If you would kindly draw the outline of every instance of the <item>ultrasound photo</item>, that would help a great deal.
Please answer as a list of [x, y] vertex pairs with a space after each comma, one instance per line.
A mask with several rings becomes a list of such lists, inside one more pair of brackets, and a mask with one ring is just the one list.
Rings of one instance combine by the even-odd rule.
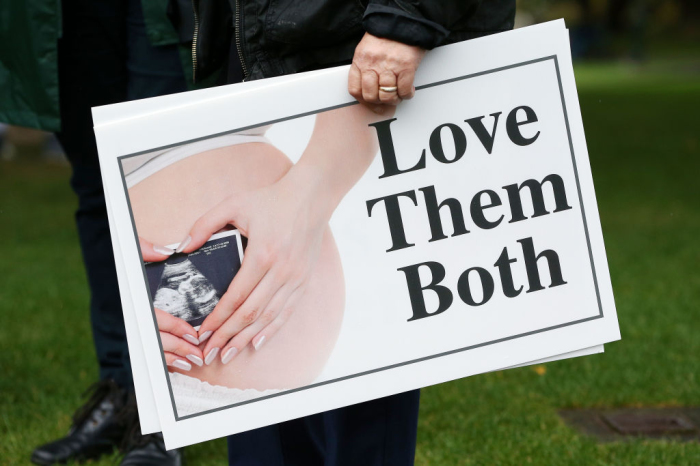
[[154, 307], [160, 309], [186, 321], [193, 326], [199, 326], [212, 311], [240, 268], [242, 257], [242, 249], [240, 233], [236, 230], [214, 234], [200, 249], [188, 254], [182, 253], [174, 254], [164, 261], [145, 264], [151, 297]]

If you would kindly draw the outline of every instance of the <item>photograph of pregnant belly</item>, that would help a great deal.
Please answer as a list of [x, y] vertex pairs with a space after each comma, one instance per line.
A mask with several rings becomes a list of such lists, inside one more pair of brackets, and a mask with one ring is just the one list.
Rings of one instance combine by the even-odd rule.
[[[345, 288], [341, 259], [328, 223], [336, 206], [367, 169], [378, 149], [371, 123], [391, 115], [377, 115], [360, 104], [317, 114], [311, 136], [295, 163], [265, 137], [269, 125], [126, 158], [121, 161], [134, 222], [144, 262], [155, 264], [183, 256], [177, 263], [166, 262], [158, 274], [161, 283], [152, 294], [153, 309], [178, 415], [191, 415], [311, 384], [318, 378], [336, 343], [344, 316]], [[200, 250], [216, 233], [236, 228], [243, 239], [243, 259], [231, 282], [217, 293], [186, 255]]]

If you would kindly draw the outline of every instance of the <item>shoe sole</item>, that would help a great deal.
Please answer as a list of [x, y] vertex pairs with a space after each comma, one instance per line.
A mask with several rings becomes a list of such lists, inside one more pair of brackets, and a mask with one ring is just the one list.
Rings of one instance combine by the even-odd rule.
[[89, 454], [83, 454], [72, 457], [67, 458], [63, 460], [57, 461], [52, 461], [42, 458], [34, 453], [32, 453], [31, 462], [40, 466], [50, 466], [58, 464], [65, 464], [71, 461], [78, 463], [82, 463], [100, 458], [100, 457], [114, 452], [115, 448], [113, 447], [109, 449], [104, 449], [97, 451], [92, 452]]

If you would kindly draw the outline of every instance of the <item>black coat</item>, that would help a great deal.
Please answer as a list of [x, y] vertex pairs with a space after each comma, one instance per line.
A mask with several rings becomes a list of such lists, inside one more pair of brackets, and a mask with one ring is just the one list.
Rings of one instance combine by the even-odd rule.
[[194, 0], [197, 24], [193, 46], [196, 79], [203, 79], [221, 66], [227, 58], [231, 47], [235, 47], [242, 62], [246, 79], [258, 79], [350, 63], [356, 46], [365, 32], [378, 36], [429, 49], [437, 46], [512, 29], [515, 12], [515, 0], [239, 0]]

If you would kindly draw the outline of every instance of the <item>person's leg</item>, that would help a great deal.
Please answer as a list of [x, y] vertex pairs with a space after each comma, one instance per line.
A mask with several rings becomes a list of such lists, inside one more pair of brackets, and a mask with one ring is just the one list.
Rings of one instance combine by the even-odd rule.
[[317, 414], [241, 433], [227, 438], [228, 446], [228, 457], [230, 466], [289, 466], [293, 465], [306, 466], [320, 466], [324, 464], [324, 458], [326, 449], [324, 420], [322, 414]]
[[113, 379], [122, 387], [130, 389], [132, 385], [131, 374], [128, 364], [126, 340], [103, 191], [91, 116], [91, 107], [126, 100], [127, 79], [125, 63], [126, 51], [124, 2], [120, 0], [109, 0], [97, 2], [90, 0], [63, 0], [63, 35], [59, 42], [59, 80], [62, 128], [58, 136], [73, 169], [71, 185], [78, 197], [79, 204], [76, 219], [91, 295], [90, 312], [100, 380]]
[[281, 439], [278, 425], [272, 425], [227, 437], [228, 457], [229, 465], [236, 466], [281, 466], [285, 465], [283, 453], [281, 447]]
[[356, 465], [409, 466], [414, 464], [420, 391], [415, 390], [338, 409], [246, 432], [228, 437], [229, 466], [253, 466], [257, 465], [274, 466], [352, 466]]
[[[78, 197], [79, 204], [76, 221], [91, 294], [90, 313], [100, 381], [90, 399], [76, 414], [74, 424], [68, 436], [37, 448], [31, 459], [38, 464], [51, 464], [68, 460], [98, 456], [122, 441], [125, 428], [118, 415], [133, 384], [101, 177], [91, 115], [91, 107], [184, 90], [186, 86], [176, 46], [164, 48], [161, 55], [147, 43], [139, 0], [62, 0], [63, 33], [58, 50], [59, 81], [62, 127], [57, 135], [73, 168], [71, 185]], [[176, 461], [161, 461], [156, 464], [180, 464]], [[159, 455], [165, 450], [154, 448], [154, 455]], [[132, 66], [134, 60], [143, 66], [137, 69]], [[142, 454], [137, 461], [145, 459]]]
[[62, 0], [63, 35], [58, 42], [59, 93], [62, 127], [57, 135], [73, 169], [71, 185], [78, 197], [77, 226], [91, 294], [90, 311], [94, 340], [99, 367], [100, 382], [94, 385], [92, 395], [74, 415], [73, 425], [67, 436], [36, 448], [32, 454], [32, 462], [47, 465], [74, 459], [94, 458], [112, 450], [122, 439], [123, 431], [116, 417], [126, 401], [126, 389], [132, 385], [130, 372], [124, 364], [126, 343], [99, 168], [90, 110], [94, 106], [125, 100], [126, 94], [126, 77], [124, 64], [124, 9], [122, 0]]
[[61, 41], [59, 62], [62, 127], [59, 138], [74, 169], [71, 184], [79, 199], [79, 206], [76, 219], [91, 292], [91, 317], [95, 347], [100, 370], [100, 379], [113, 379], [122, 387], [132, 389], [132, 379], [115, 267], [90, 109], [94, 106], [185, 91], [186, 85], [177, 45], [152, 47], [147, 39], [140, 0], [116, 0], [95, 2], [91, 0], [64, 0], [64, 36]]
[[322, 413], [325, 428], [326, 446], [325, 466], [340, 466], [361, 464], [365, 466], [379, 465], [404, 466], [414, 465], [420, 391], [415, 390]]

